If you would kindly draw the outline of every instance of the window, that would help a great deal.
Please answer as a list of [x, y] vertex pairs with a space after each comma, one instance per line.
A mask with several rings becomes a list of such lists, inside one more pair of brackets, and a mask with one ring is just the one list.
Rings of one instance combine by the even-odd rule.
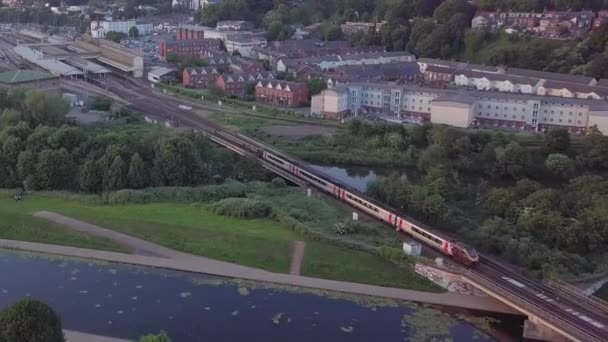
[[581, 120], [578, 120], [577, 123], [580, 124], [582, 123]]

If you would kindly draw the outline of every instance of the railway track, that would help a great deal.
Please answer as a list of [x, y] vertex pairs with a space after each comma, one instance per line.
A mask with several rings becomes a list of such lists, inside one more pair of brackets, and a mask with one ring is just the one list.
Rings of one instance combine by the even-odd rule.
[[[463, 271], [463, 274], [483, 283], [493, 290], [503, 295], [506, 299], [539, 317], [575, 335], [580, 341], [589, 342], [599, 342], [608, 341], [608, 320], [605, 313], [595, 307], [587, 307], [583, 301], [579, 302], [529, 275], [522, 271], [488, 256], [481, 255], [480, 264], [475, 267]], [[213, 136], [219, 132], [230, 135], [234, 141], [241, 142], [243, 146], [255, 144], [259, 147], [273, 151], [273, 149], [250, 138], [243, 137], [232, 132], [205, 118], [198, 116], [191, 112], [178, 110], [181, 101], [168, 98], [159, 99], [153, 94], [149, 94], [133, 101], [130, 108], [170, 122], [175, 126], [180, 126], [192, 128]], [[288, 156], [295, 163], [308, 166], [307, 163]], [[338, 186], [349, 187], [335, 180]]]

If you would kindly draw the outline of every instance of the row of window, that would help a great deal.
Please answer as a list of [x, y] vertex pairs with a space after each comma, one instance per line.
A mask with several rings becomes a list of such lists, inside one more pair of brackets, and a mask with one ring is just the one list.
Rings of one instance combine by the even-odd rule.
[[377, 213], [379, 212], [379, 209], [377, 207], [370, 204], [369, 203], [362, 200], [357, 197], [351, 195], [347, 193], [346, 196], [348, 198], [372, 210]]
[[440, 245], [441, 245], [443, 241], [436, 237], [430, 234], [425, 231], [414, 226], [412, 226], [412, 230], [416, 233]]
[[327, 186], [327, 182], [324, 181], [312, 175], [305, 171], [301, 170], [300, 169], [299, 173], [302, 177], [303, 176], [309, 180], [315, 182], [324, 186]]

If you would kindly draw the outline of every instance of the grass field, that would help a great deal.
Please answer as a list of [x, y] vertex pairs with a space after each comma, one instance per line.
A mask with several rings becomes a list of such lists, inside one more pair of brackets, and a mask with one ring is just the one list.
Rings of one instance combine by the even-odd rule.
[[68, 230], [58, 225], [33, 217], [25, 205], [21, 205], [25, 202], [16, 202], [11, 199], [2, 198], [0, 201], [0, 238], [6, 239], [27, 241], [87, 248], [123, 252], [129, 252], [129, 250], [109, 240], [101, 238], [88, 236], [81, 233]]
[[[304, 238], [272, 219], [251, 219], [245, 220], [215, 215], [210, 210], [210, 204], [199, 203], [191, 204], [162, 203], [121, 205], [117, 206], [95, 204], [43, 195], [29, 195], [21, 202], [16, 203], [6, 196], [0, 198], [0, 220], [5, 223], [2, 227], [1, 237], [58, 244], [67, 244], [102, 249], [117, 250], [112, 244], [106, 246], [97, 241], [95, 246], [85, 246], [86, 238], [30, 217], [34, 212], [42, 210], [52, 211], [135, 236], [175, 249], [212, 258], [283, 273], [288, 271], [292, 244], [294, 240]], [[402, 269], [378, 256], [320, 242], [309, 241], [304, 259], [303, 274], [307, 276], [421, 290], [438, 291], [437, 287], [409, 270]], [[21, 234], [9, 237], [7, 232], [14, 231], [17, 225], [22, 228]], [[71, 236], [79, 236], [80, 241]]]

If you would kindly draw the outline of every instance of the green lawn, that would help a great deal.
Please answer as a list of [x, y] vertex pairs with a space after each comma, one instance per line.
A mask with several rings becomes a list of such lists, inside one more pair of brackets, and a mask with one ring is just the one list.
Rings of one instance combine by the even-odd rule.
[[[272, 219], [238, 219], [215, 215], [209, 210], [210, 204], [186, 204], [168, 203], [134, 204], [112, 206], [55, 197], [48, 195], [28, 195], [22, 202], [16, 203], [6, 196], [0, 198], [0, 220], [12, 222], [20, 221], [21, 235], [9, 238], [52, 243], [84, 246], [89, 239], [30, 217], [34, 212], [42, 210], [52, 211], [135, 236], [175, 249], [212, 258], [283, 273], [288, 273], [292, 244], [295, 239], [305, 239]], [[314, 241], [308, 241], [302, 273], [308, 276], [422, 290], [438, 290], [430, 282], [375, 255]], [[115, 249], [111, 244], [104, 246], [97, 242], [92, 248]], [[8, 237], [5, 233], [17, 229], [2, 229], [2, 237]]]
[[130, 252], [129, 250], [109, 240], [103, 238], [87, 236], [81, 233], [68, 230], [58, 225], [40, 219], [34, 218], [29, 210], [29, 205], [23, 206], [24, 202], [16, 202], [11, 199], [0, 198], [0, 238], [5, 239], [18, 240], [70, 246], [103, 250], [126, 252]]
[[[426, 279], [412, 274], [413, 272], [400, 268], [378, 256], [359, 251], [340, 248], [317, 242], [308, 242], [302, 269], [302, 275], [314, 277], [362, 283], [372, 283], [376, 285], [411, 289], [423, 291], [444, 292], [439, 286], [435, 286]], [[373, 275], [373, 280], [369, 278]]]

